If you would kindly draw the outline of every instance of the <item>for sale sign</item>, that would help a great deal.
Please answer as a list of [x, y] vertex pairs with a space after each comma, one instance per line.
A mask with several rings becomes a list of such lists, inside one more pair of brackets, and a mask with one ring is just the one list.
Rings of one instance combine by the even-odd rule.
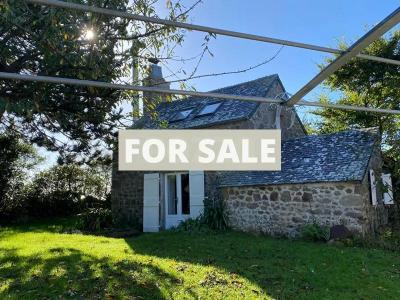
[[281, 170], [281, 130], [119, 130], [119, 170], [155, 170], [160, 171], [203, 170]]

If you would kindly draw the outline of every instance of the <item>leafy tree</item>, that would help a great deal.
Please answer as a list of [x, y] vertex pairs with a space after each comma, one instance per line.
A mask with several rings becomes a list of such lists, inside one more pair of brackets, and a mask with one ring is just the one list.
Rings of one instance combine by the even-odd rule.
[[30, 216], [35, 217], [43, 217], [66, 216], [80, 212], [89, 207], [104, 207], [109, 206], [109, 192], [107, 189], [107, 177], [93, 169], [72, 164], [66, 165], [54, 166], [49, 169], [36, 174], [31, 183], [27, 185], [25, 193], [26, 205]]
[[[378, 108], [395, 109], [399, 109], [400, 105], [400, 91], [398, 88], [400, 80], [399, 66], [390, 64], [385, 64], [367, 60], [359, 59], [354, 59], [341, 68], [325, 81], [325, 86], [332, 92], [340, 92], [340, 96], [336, 103]], [[398, 138], [399, 130], [399, 117], [395, 115], [384, 115], [375, 113], [363, 112], [358, 112], [349, 110], [321, 109], [315, 112], [316, 115], [320, 116], [322, 121], [318, 125], [320, 131], [325, 132], [332, 132], [352, 127], [378, 127], [384, 135], [384, 141], [391, 145]], [[396, 31], [387, 38], [383, 37], [372, 43], [364, 52], [372, 55], [385, 57], [397, 60], [400, 60], [400, 31]], [[325, 102], [329, 101], [328, 96], [322, 95], [320, 101]], [[341, 43], [340, 48], [345, 49], [347, 48], [346, 44]], [[330, 63], [332, 59], [326, 61]]]
[[[395, 65], [379, 63], [367, 60], [354, 59], [341, 68], [325, 81], [325, 86], [333, 93], [339, 92], [338, 104], [355, 105], [369, 107], [400, 110], [400, 67]], [[351, 128], [378, 127], [382, 135], [382, 147], [385, 167], [392, 172], [397, 199], [400, 195], [400, 115], [394, 115], [365, 112], [359, 112], [348, 110], [339, 110], [324, 108], [313, 113], [321, 118], [316, 124], [319, 132], [324, 133], [334, 132]], [[400, 60], [400, 30], [389, 35], [382, 37], [371, 44], [364, 52], [371, 55]], [[321, 95], [320, 102], [328, 102], [331, 100], [325, 95]], [[344, 44], [340, 44], [342, 50], [348, 47]], [[328, 63], [333, 60], [329, 59]]]
[[28, 178], [28, 170], [31, 170], [41, 159], [32, 145], [25, 143], [20, 137], [10, 130], [0, 135], [0, 218], [4, 222], [16, 217], [19, 214], [23, 214], [24, 207], [23, 198], [23, 190], [25, 182]]
[[[144, 69], [146, 62], [145, 57], [172, 56], [174, 46], [183, 42], [183, 31], [175, 28], [89, 13], [38, 5], [18, 0], [5, 0], [0, 2], [0, 72], [6, 72], [45, 75], [111, 82], [122, 82], [123, 78], [129, 76], [132, 65]], [[114, 140], [116, 129], [125, 117], [119, 107], [123, 101], [133, 99], [133, 93], [117, 90], [54, 84], [49, 84], [4, 80], [0, 80], [0, 121], [3, 129], [13, 123], [21, 134], [31, 142], [61, 154], [61, 162], [78, 158], [87, 160], [104, 156], [104, 148], [110, 149]], [[155, 10], [156, 0], [79, 0], [74, 2], [150, 16], [157, 17]], [[177, 2], [167, 1], [168, 18], [185, 22], [188, 13], [199, 1], [193, 6], [185, 10], [179, 0]]]

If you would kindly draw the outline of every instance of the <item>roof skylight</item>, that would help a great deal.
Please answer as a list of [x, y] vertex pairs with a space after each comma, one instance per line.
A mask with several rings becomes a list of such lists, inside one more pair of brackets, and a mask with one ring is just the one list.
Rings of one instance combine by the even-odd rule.
[[182, 110], [177, 112], [172, 118], [170, 121], [170, 122], [174, 122], [186, 119], [190, 114], [193, 110], [194, 109], [185, 109], [187, 110]]
[[215, 103], [209, 104], [204, 107], [198, 114], [197, 116], [201, 116], [210, 114], [215, 113], [215, 111], [219, 108], [222, 103], [221, 102], [217, 102]]

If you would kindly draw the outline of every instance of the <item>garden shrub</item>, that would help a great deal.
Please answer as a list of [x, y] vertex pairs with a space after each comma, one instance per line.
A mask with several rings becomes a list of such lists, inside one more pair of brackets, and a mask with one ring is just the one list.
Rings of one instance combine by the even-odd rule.
[[209, 230], [210, 228], [206, 225], [201, 217], [199, 217], [195, 219], [190, 218], [179, 223], [179, 225], [174, 228], [173, 227], [173, 231], [183, 232], [204, 232]]
[[36, 175], [30, 184], [27, 186], [25, 196], [26, 206], [30, 216], [37, 218], [46, 217], [69, 216], [83, 211], [89, 208], [106, 208], [111, 203], [108, 199], [107, 183], [103, 177], [94, 173], [92, 170], [83, 168], [78, 165], [67, 165], [55, 166]]
[[226, 216], [225, 209], [225, 205], [222, 199], [216, 198], [212, 200], [206, 200], [204, 210], [202, 214], [198, 218], [194, 219], [189, 219], [181, 222], [174, 230], [179, 231], [192, 231], [196, 232], [198, 231], [217, 230], [219, 231], [226, 230], [229, 228]]
[[113, 220], [112, 213], [110, 209], [98, 208], [92, 208], [79, 215], [79, 218], [77, 222], [77, 228], [81, 230], [88, 231], [98, 231], [102, 229], [111, 228], [113, 225]]
[[35, 218], [62, 217], [70, 216], [79, 212], [80, 210], [80, 194], [75, 192], [69, 191], [56, 190], [54, 191], [49, 191], [39, 196], [38, 191], [28, 192], [26, 196], [26, 206], [30, 217]]
[[393, 251], [400, 251], [400, 231], [398, 228], [384, 227], [377, 232], [375, 236], [364, 236], [364, 237], [357, 235], [353, 237], [353, 245], [356, 246], [366, 248], [372, 248], [388, 250]]
[[80, 209], [97, 208], [106, 208], [110, 209], [111, 207], [111, 193], [109, 193], [104, 196], [106, 198], [101, 198], [91, 195], [81, 197], [80, 205]]
[[228, 224], [226, 214], [225, 202], [220, 198], [216, 198], [214, 199], [205, 201], [204, 211], [201, 217], [203, 221], [210, 229], [215, 230], [224, 230], [228, 229]]
[[325, 242], [329, 240], [330, 235], [330, 231], [328, 226], [324, 226], [319, 224], [314, 220], [313, 222], [305, 225], [301, 228], [301, 236], [304, 240], [318, 242]]

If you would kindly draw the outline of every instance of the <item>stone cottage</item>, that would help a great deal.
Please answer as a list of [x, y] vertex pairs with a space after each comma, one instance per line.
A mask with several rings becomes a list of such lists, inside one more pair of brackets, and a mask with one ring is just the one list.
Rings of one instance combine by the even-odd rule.
[[[183, 100], [168, 102], [162, 100], [155, 107], [156, 116], [146, 115], [135, 124], [135, 128], [152, 129], [162, 126], [173, 129], [282, 129], [282, 170], [271, 172], [240, 171], [222, 172], [160, 172], [118, 171], [118, 152], [114, 151], [114, 163], [112, 179], [112, 210], [116, 216], [129, 220], [145, 231], [156, 231], [178, 225], [183, 219], [199, 217], [206, 199], [211, 200], [221, 196], [226, 205], [226, 211], [230, 225], [237, 230], [261, 232], [271, 234], [296, 235], [302, 226], [313, 221], [328, 225], [345, 224], [350, 230], [364, 234], [372, 233], [378, 226], [387, 223], [387, 211], [376, 184], [381, 172], [381, 162], [378, 131], [370, 130], [355, 130], [326, 135], [308, 136], [294, 108], [288, 108], [273, 104], [251, 102], [245, 101], [190, 97]], [[218, 93], [268, 97], [281, 97], [286, 93], [279, 76], [275, 74], [247, 82], [213, 91]], [[151, 79], [162, 81], [160, 68], [154, 64], [152, 72], [159, 77]]]

